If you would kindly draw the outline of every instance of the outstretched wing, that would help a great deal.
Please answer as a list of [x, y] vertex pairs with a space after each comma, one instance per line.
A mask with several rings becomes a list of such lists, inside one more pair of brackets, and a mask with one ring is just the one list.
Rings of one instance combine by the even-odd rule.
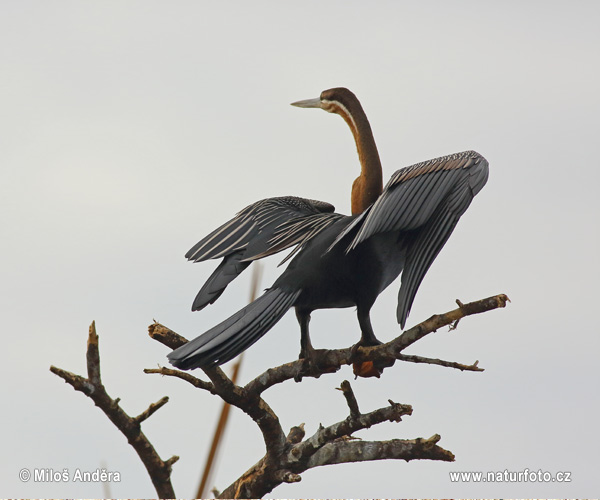
[[[246, 247], [260, 236], [264, 239], [265, 252], [269, 246], [267, 242], [273, 235], [276, 228], [281, 224], [292, 219], [322, 213], [332, 213], [336, 208], [329, 203], [296, 197], [288, 196], [264, 199], [254, 203], [241, 210], [235, 217], [212, 232], [193, 246], [185, 255], [187, 259], [196, 262], [223, 257]], [[263, 238], [268, 235], [267, 239]]]
[[260, 253], [256, 253], [257, 249], [255, 244], [251, 244], [248, 248], [246, 260], [252, 260], [270, 255], [291, 247], [295, 245], [297, 247], [281, 261], [280, 266], [291, 258], [304, 247], [306, 243], [322, 231], [340, 219], [347, 217], [337, 213], [321, 213], [295, 217], [281, 223], [275, 230], [272, 237], [268, 240], [268, 249]]
[[346, 251], [351, 250], [375, 234], [387, 232], [399, 232], [402, 244], [406, 245], [407, 251], [398, 299], [397, 320], [403, 328], [418, 288], [427, 271], [450, 236], [459, 219], [469, 206], [473, 198], [484, 186], [488, 177], [488, 161], [475, 151], [467, 151], [416, 164], [397, 171], [392, 177], [375, 203], [335, 241], [340, 241], [352, 228], [357, 232]]
[[235, 217], [218, 228], [193, 246], [186, 254], [187, 259], [196, 262], [223, 257], [223, 261], [209, 278], [196, 297], [192, 306], [193, 311], [199, 310], [216, 301], [230, 282], [248, 267], [252, 261], [286, 249], [296, 245], [300, 247], [317, 233], [343, 216], [333, 213], [334, 205], [324, 202], [289, 196], [261, 200], [243, 209]]

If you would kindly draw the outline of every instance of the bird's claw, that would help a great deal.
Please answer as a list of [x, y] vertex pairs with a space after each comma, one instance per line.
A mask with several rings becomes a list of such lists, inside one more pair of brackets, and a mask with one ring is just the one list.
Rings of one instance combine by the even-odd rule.
[[325, 358], [329, 350], [325, 349], [311, 349], [306, 351], [301, 351], [299, 358], [302, 360], [302, 366], [299, 372], [294, 377], [295, 382], [300, 382], [304, 376], [312, 376], [318, 379], [322, 373], [332, 373], [339, 369], [334, 367], [328, 368], [324, 358]]
[[385, 368], [393, 365], [394, 364], [384, 360], [372, 361], [367, 361], [355, 360], [359, 355], [359, 347], [370, 347], [383, 344], [379, 341], [371, 342], [367, 343], [362, 339], [351, 348], [351, 355], [350, 360], [353, 361], [352, 365], [355, 378], [361, 377], [363, 378], [374, 377], [379, 378]]

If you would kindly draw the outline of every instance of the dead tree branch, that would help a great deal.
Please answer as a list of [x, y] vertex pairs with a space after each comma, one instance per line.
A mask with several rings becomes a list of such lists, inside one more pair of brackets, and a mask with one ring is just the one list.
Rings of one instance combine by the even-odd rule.
[[[414, 460], [421, 459], [453, 461], [455, 456], [449, 451], [437, 446], [440, 436], [436, 435], [428, 439], [401, 440], [395, 439], [390, 441], [368, 442], [352, 440], [352, 433], [386, 421], [399, 422], [403, 416], [412, 414], [411, 405], [402, 405], [389, 401], [390, 405], [365, 414], [356, 413], [358, 405], [351, 402], [351, 414], [344, 420], [327, 427], [321, 427], [309, 438], [303, 441], [304, 432], [302, 427], [291, 428], [290, 436], [295, 435], [296, 445], [289, 438], [285, 454], [280, 456], [278, 462], [269, 466], [264, 458], [229, 486], [220, 494], [220, 498], [250, 498], [263, 496], [283, 482], [289, 483], [301, 481], [300, 474], [311, 468], [326, 465], [363, 461], [390, 459]], [[350, 384], [345, 380], [343, 384], [346, 391], [351, 391]], [[276, 470], [271, 470], [274, 464]]]
[[[260, 424], [268, 454], [221, 493], [220, 498], [261, 497], [283, 482], [296, 482], [301, 480], [300, 473], [316, 466], [355, 461], [356, 457], [362, 456], [361, 460], [372, 460], [388, 458], [410, 460], [423, 458], [450, 461], [454, 459], [452, 453], [437, 446], [430, 446], [431, 440], [418, 439], [414, 440], [395, 440], [382, 442], [350, 445], [347, 441], [352, 433], [386, 421], [399, 422], [402, 416], [412, 414], [412, 407], [395, 403], [390, 400], [390, 405], [366, 414], [360, 413], [356, 399], [348, 381], [344, 381], [341, 386], [350, 410], [349, 418], [328, 427], [322, 427], [312, 436], [304, 441], [304, 425], [293, 427], [287, 437], [283, 440], [278, 421], [275, 425], [276, 432], [266, 426]], [[222, 371], [218, 370], [218, 374], [212, 373], [213, 369], [207, 369], [206, 374], [213, 380], [216, 393], [224, 399], [249, 414], [250, 398], [246, 390], [225, 380]], [[188, 377], [179, 377], [176, 370], [163, 369], [159, 370], [146, 370], [147, 373], [163, 373], [188, 380]], [[196, 378], [192, 385], [206, 390], [205, 384], [198, 384]], [[267, 405], [260, 397], [260, 405]], [[366, 454], [367, 448], [374, 451]], [[170, 334], [160, 338], [171, 338]]]
[[143, 369], [144, 373], [149, 374], [162, 374], [160, 375], [175, 377], [186, 381], [195, 387], [206, 390], [212, 394], [217, 394], [217, 393], [212, 383], [204, 381], [195, 377], [187, 372], [182, 371], [168, 368], [164, 367], [160, 367], [155, 369]]
[[[221, 498], [256, 498], [265, 495], [282, 483], [299, 482], [304, 471], [318, 466], [352, 462], [391, 459], [413, 460], [420, 459], [454, 461], [453, 454], [437, 445], [441, 436], [435, 435], [428, 439], [423, 438], [369, 442], [355, 439], [353, 433], [384, 422], [400, 422], [403, 416], [412, 415], [412, 406], [389, 401], [389, 405], [367, 413], [361, 413], [357, 399], [348, 381], [344, 381], [340, 386], [350, 413], [344, 420], [325, 427], [321, 426], [312, 436], [305, 438], [304, 424], [293, 427], [286, 437], [277, 415], [261, 395], [276, 384], [309, 376], [317, 378], [324, 374], [337, 371], [341, 366], [355, 363], [372, 362], [382, 366], [391, 366], [397, 361], [432, 364], [467, 371], [482, 371], [477, 362], [467, 365], [455, 362], [404, 354], [405, 349], [427, 335], [444, 326], [455, 328], [461, 318], [505, 306], [509, 298], [505, 295], [498, 295], [466, 304], [457, 301], [458, 309], [434, 316], [403, 333], [390, 342], [378, 346], [319, 351], [319, 360], [307, 374], [305, 363], [300, 360], [269, 369], [243, 386], [237, 385], [218, 367], [204, 368], [208, 382], [185, 372], [163, 367], [143, 370], [149, 373], [179, 378], [198, 388], [218, 396], [226, 402], [237, 407], [252, 418], [262, 432], [266, 453], [261, 459], [220, 494]], [[86, 357], [88, 378], [51, 366], [50, 370], [62, 378], [75, 389], [90, 397], [126, 437], [144, 463], [160, 498], [175, 498], [170, 479], [172, 466], [179, 458], [175, 456], [163, 462], [141, 430], [141, 424], [169, 401], [166, 397], [151, 405], [137, 417], [129, 417], [119, 405], [119, 399], [111, 399], [102, 384], [97, 336], [94, 323], [90, 327]], [[149, 329], [150, 336], [173, 350], [188, 341], [168, 328], [155, 322]]]
[[[389, 401], [390, 405], [366, 414], [360, 413], [357, 400], [348, 381], [342, 383], [340, 389], [343, 393], [351, 414], [344, 420], [327, 427], [322, 427], [312, 436], [304, 441], [304, 425], [293, 427], [285, 438], [277, 417], [260, 395], [265, 390], [261, 387], [255, 391], [233, 384], [219, 368], [202, 369], [213, 383], [205, 382], [184, 372], [165, 368], [144, 370], [148, 373], [158, 373], [186, 380], [195, 387], [217, 394], [223, 399], [251, 416], [261, 430], [266, 448], [265, 456], [221, 493], [219, 498], [239, 498], [262, 497], [284, 482], [297, 482], [301, 480], [300, 473], [316, 466], [355, 461], [356, 457], [365, 452], [365, 444], [347, 446], [352, 433], [386, 421], [399, 422], [402, 416], [412, 414], [412, 407]], [[409, 460], [423, 458], [438, 460], [453, 460], [452, 453], [437, 446], [427, 446], [428, 440], [419, 439], [413, 440], [395, 440], [371, 444], [371, 448], [379, 453], [364, 454], [371, 460], [388, 458]], [[183, 338], [163, 325], [156, 323], [150, 326], [151, 336], [170, 347], [179, 345]]]
[[424, 357], [415, 355], [411, 355], [399, 354], [396, 358], [401, 361], [405, 361], [414, 363], [418, 363], [433, 364], [446, 367], [454, 368], [463, 371], [475, 371], [479, 372], [486, 371], [482, 368], [478, 367], [478, 361], [475, 361], [473, 364], [469, 365], [433, 358]]
[[498, 308], [503, 308], [509, 300], [505, 293], [463, 305], [458, 308], [443, 314], [436, 315], [404, 332], [397, 338], [387, 343], [372, 347], [360, 347], [353, 352], [352, 347], [323, 352], [319, 360], [318, 370], [308, 374], [303, 371], [303, 364], [302, 360], [293, 361], [267, 370], [244, 386], [248, 391], [261, 393], [274, 385], [303, 376], [311, 376], [317, 378], [323, 374], [337, 371], [341, 366], [351, 364], [355, 361], [361, 362], [366, 361], [385, 363], [393, 365], [396, 360], [402, 360], [427, 363], [457, 368], [463, 370], [482, 371], [481, 367], [473, 370], [474, 365], [467, 365], [439, 360], [426, 361], [422, 357], [419, 362], [415, 356], [407, 358], [402, 352], [413, 343], [445, 326], [453, 324], [458, 320], [464, 317], [489, 311]]
[[345, 379], [341, 384], [339, 390], [341, 390], [347, 402], [350, 412], [350, 416], [354, 418], [360, 416], [360, 413], [357, 401], [349, 382]]
[[174, 456], [165, 461], [162, 460], [150, 442], [141, 430], [140, 424], [168, 402], [168, 398], [164, 397], [156, 403], [151, 404], [146, 411], [135, 417], [130, 417], [119, 405], [119, 399], [111, 399], [101, 381], [98, 339], [95, 328], [94, 321], [90, 326], [86, 352], [88, 379], [83, 377], [53, 366], [49, 370], [60, 377], [78, 391], [83, 393], [94, 401], [95, 405], [99, 407], [113, 423], [125, 436], [144, 464], [160, 498], [176, 498], [170, 479], [172, 466], [180, 457]]
[[366, 414], [351, 415], [344, 420], [336, 423], [328, 427], [321, 427], [314, 435], [295, 446], [290, 451], [290, 463], [300, 462], [311, 457], [321, 448], [326, 444], [351, 435], [355, 432], [386, 421], [395, 422], [400, 422], [403, 415], [412, 415], [412, 407], [408, 405], [397, 404], [389, 400], [390, 406], [381, 408]]
[[[145, 373], [159, 373], [184, 379], [196, 387], [201, 388], [218, 395], [226, 402], [237, 407], [252, 418], [259, 427], [262, 433], [267, 452], [265, 459], [266, 463], [270, 463], [276, 457], [282, 453], [286, 441], [286, 437], [280, 424], [277, 416], [265, 401], [261, 398], [259, 393], [249, 391], [233, 383], [219, 367], [203, 368], [204, 373], [208, 376], [212, 383], [205, 382], [181, 371], [162, 368], [158, 369], [146, 369]], [[155, 322], [149, 329], [149, 336], [173, 349], [187, 343], [186, 339], [163, 325]]]
[[323, 446], [307, 463], [307, 468], [312, 468], [317, 466], [366, 461], [371, 461], [387, 459], [393, 459], [409, 461], [416, 459], [423, 459], [445, 461], [454, 461], [454, 456], [451, 452], [440, 447], [436, 443], [442, 438], [437, 434], [428, 439], [420, 438], [409, 440], [394, 439], [387, 441], [347, 441]]
[[[263, 496], [280, 484], [300, 481], [302, 472], [317, 466], [368, 460], [397, 459], [409, 460], [422, 459], [454, 461], [453, 453], [436, 445], [441, 438], [438, 434], [428, 439], [420, 438], [409, 440], [394, 439], [389, 441], [369, 442], [352, 440], [353, 433], [387, 421], [399, 422], [403, 416], [412, 414], [412, 407], [389, 401], [390, 405], [365, 414], [360, 412], [357, 400], [348, 381], [344, 381], [340, 387], [349, 409], [349, 417], [327, 427], [320, 427], [315, 434], [304, 440], [304, 424], [293, 428], [285, 437], [277, 416], [261, 396], [270, 387], [288, 380], [311, 376], [317, 378], [323, 374], [335, 372], [342, 366], [358, 362], [376, 362], [381, 366], [392, 366], [397, 360], [431, 364], [468, 371], [483, 371], [476, 362], [470, 365], [412, 355], [405, 355], [402, 351], [420, 339], [444, 326], [455, 328], [461, 318], [505, 306], [509, 298], [502, 294], [466, 304], [457, 301], [458, 309], [434, 316], [404, 332], [391, 342], [378, 346], [321, 351], [318, 363], [307, 373], [302, 359], [269, 369], [242, 387], [235, 384], [217, 367], [202, 369], [211, 382], [203, 381], [186, 373], [166, 368], [146, 370], [146, 373], [157, 373], [183, 379], [196, 387], [218, 395], [225, 401], [245, 412], [256, 422], [262, 432], [266, 450], [265, 456], [229, 486], [220, 494], [221, 498], [254, 498]], [[149, 327], [150, 336], [171, 348], [177, 348], [187, 340], [161, 324], [155, 323]]]

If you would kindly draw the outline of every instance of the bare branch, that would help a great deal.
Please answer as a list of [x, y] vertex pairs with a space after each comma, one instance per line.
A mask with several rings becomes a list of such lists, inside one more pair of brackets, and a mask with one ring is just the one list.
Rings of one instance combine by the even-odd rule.
[[290, 444], [296, 444], [301, 442], [305, 435], [305, 424], [303, 423], [298, 426], [295, 426], [291, 428], [286, 438], [286, 442]]
[[195, 387], [206, 390], [212, 394], [217, 394], [213, 384], [209, 382], [206, 382], [194, 376], [187, 372], [182, 371], [168, 368], [164, 367], [160, 367], [156, 369], [143, 369], [144, 373], [149, 374], [160, 374], [165, 376], [169, 376], [179, 378], [186, 381]]
[[101, 384], [100, 364], [98, 342], [98, 338], [95, 327], [95, 321], [93, 321], [89, 328], [89, 332], [87, 344], [86, 358], [88, 375], [88, 379], [92, 385], [96, 386]]
[[356, 418], [360, 416], [360, 412], [357, 401], [350, 384], [346, 379], [341, 384], [340, 389], [343, 393], [348, 405], [350, 411], [350, 415], [352, 418]]
[[[498, 308], [504, 308], [509, 300], [505, 293], [462, 305], [457, 309], [442, 314], [436, 315], [404, 332], [397, 338], [389, 342], [378, 346], [368, 347], [359, 347], [353, 351], [351, 347], [343, 349], [329, 350], [323, 353], [319, 360], [318, 372], [303, 373], [303, 364], [302, 360], [293, 361], [267, 370], [245, 385], [245, 389], [250, 392], [260, 394], [272, 386], [300, 376], [306, 377], [311, 376], [316, 378], [323, 374], [337, 371], [341, 366], [359, 362], [370, 361], [390, 364], [399, 359], [403, 358], [402, 351], [420, 339], [438, 329], [456, 322], [460, 318], [489, 311]], [[458, 362], [456, 365], [433, 362], [431, 364], [454, 367], [468, 371], [481, 371], [466, 368], [470, 365], [461, 365], [465, 368], [459, 368]], [[416, 362], [414, 358], [406, 358], [407, 361]]]
[[480, 372], [485, 371], [484, 369], [479, 367], [477, 361], [470, 365], [461, 364], [456, 362], [447, 361], [439, 359], [423, 357], [422, 356], [412, 355], [398, 354], [397, 359], [401, 361], [405, 361], [415, 363], [421, 363], [432, 364], [458, 369], [462, 371], [475, 371]]
[[307, 469], [319, 466], [354, 462], [393, 459], [409, 461], [417, 459], [424, 459], [446, 461], [454, 461], [455, 457], [451, 452], [440, 447], [436, 444], [440, 439], [440, 435], [435, 435], [428, 439], [420, 438], [409, 440], [394, 439], [387, 441], [344, 441], [326, 444], [310, 458], [307, 464]]
[[217, 392], [222, 399], [228, 403], [239, 408], [251, 417], [259, 427], [263, 435], [267, 453], [266, 460], [268, 464], [282, 453], [285, 443], [286, 438], [277, 416], [267, 403], [260, 396], [232, 383], [231, 381], [219, 367], [212, 367], [202, 369], [209, 377], [213, 383]]
[[322, 427], [311, 437], [299, 444], [291, 448], [289, 457], [290, 463], [306, 460], [327, 443], [346, 436], [350, 436], [355, 432], [362, 429], [366, 429], [372, 426], [386, 421], [395, 422], [400, 422], [402, 416], [413, 414], [411, 405], [398, 404], [390, 401], [390, 406], [378, 409], [366, 414], [361, 414], [356, 417], [351, 416], [342, 421], [327, 427]]
[[155, 321], [155, 322], [148, 327], [148, 333], [150, 337], [168, 347], [175, 349], [187, 343], [188, 340], [165, 326]]
[[[248, 383], [245, 387], [248, 391], [260, 394], [274, 385], [290, 380], [294, 380], [302, 373], [303, 365], [303, 360], [297, 360], [272, 368], [268, 369], [260, 375]], [[338, 368], [345, 364], [346, 357], [341, 352], [338, 358], [341, 358]], [[350, 348], [331, 352], [347, 351], [348, 360], [351, 354]]]
[[[264, 438], [268, 458], [281, 452], [285, 442], [285, 435], [276, 414], [266, 402], [257, 393], [253, 393], [233, 383], [217, 365], [209, 368], [202, 369], [211, 381], [210, 385], [196, 378], [179, 371], [162, 368], [158, 370], [146, 369], [144, 373], [158, 373], [177, 377], [183, 379], [197, 387], [207, 390], [214, 394], [218, 394], [224, 401], [238, 408], [251, 417], [259, 426]], [[148, 334], [154, 339], [174, 349], [186, 343], [186, 339], [165, 326], [155, 322], [148, 327]]]
[[166, 396], [155, 403], [153, 403], [143, 412], [139, 415], [132, 419], [139, 424], [146, 420], [159, 409], [166, 404], [170, 399]]
[[[218, 394], [223, 400], [247, 413], [259, 426], [263, 434], [268, 456], [280, 452], [285, 442], [285, 436], [276, 415], [264, 400], [257, 394], [235, 385], [219, 367], [215, 366], [203, 369], [213, 384], [206, 383], [197, 378], [183, 372], [166, 368], [154, 369], [146, 369], [144, 373], [158, 373], [183, 379], [187, 381], [196, 387], [204, 389], [214, 394]], [[186, 343], [186, 339], [170, 329], [156, 322], [149, 326], [149, 335], [154, 339], [174, 349]]]
[[[352, 432], [386, 421], [400, 421], [402, 416], [411, 414], [412, 408], [408, 405], [397, 404], [391, 401], [389, 406], [354, 418], [350, 417], [328, 427], [320, 426], [316, 433], [308, 439], [290, 447], [288, 454], [280, 456], [279, 461], [270, 466], [262, 459], [222, 492], [218, 498], [254, 498], [261, 497], [283, 482], [293, 482], [300, 481], [302, 472], [317, 466], [356, 461], [388, 459], [401, 459], [405, 460], [424, 459], [452, 461], [454, 457], [451, 452], [437, 446], [440, 436], [436, 435], [429, 439], [397, 440], [374, 442], [352, 441], [350, 436]], [[296, 427], [291, 430], [289, 436], [294, 435]], [[301, 428], [300, 438], [304, 434]]]
[[[304, 364], [302, 360], [293, 361], [267, 370], [248, 383], [243, 388], [250, 393], [258, 395], [274, 385], [293, 379], [311, 376], [317, 378], [322, 374], [336, 372], [341, 366], [351, 364], [357, 361], [376, 361], [390, 364], [405, 357], [401, 352], [418, 340], [442, 327], [455, 323], [460, 318], [489, 311], [498, 308], [504, 308], [509, 300], [505, 294], [501, 294], [462, 305], [458, 308], [443, 314], [436, 315], [408, 330], [392, 341], [378, 346], [368, 347], [359, 347], [353, 351], [352, 347], [323, 352], [319, 360], [318, 370], [307, 374], [303, 372]], [[177, 334], [165, 326], [155, 322], [149, 329], [151, 337], [170, 347], [175, 348], [185, 343], [185, 338]], [[431, 361], [430, 364], [437, 364], [467, 371], [482, 371], [466, 367], [471, 366], [439, 361]], [[403, 359], [412, 362], [418, 362], [414, 356]]]
[[[265, 401], [256, 393], [251, 392], [233, 383], [219, 366], [202, 369], [210, 379], [213, 384], [209, 384], [182, 372], [165, 368], [155, 369], [146, 369], [144, 373], [159, 373], [183, 379], [197, 387], [218, 395], [226, 402], [239, 408], [251, 417], [257, 424], [262, 432], [269, 460], [281, 452], [285, 443], [285, 437], [277, 416]], [[170, 329], [156, 322], [149, 326], [149, 335], [154, 339], [172, 348], [176, 348], [186, 343], [186, 339]]]
[[400, 352], [415, 342], [419, 340], [428, 334], [434, 332], [438, 329], [456, 322], [464, 317], [489, 311], [498, 308], [504, 308], [510, 300], [506, 294], [502, 294], [465, 304], [461, 304], [458, 308], [443, 314], [434, 315], [427, 320], [404, 332], [398, 338], [391, 342], [392, 348], [395, 352]]
[[[183, 379], [197, 387], [218, 395], [225, 401], [241, 409], [257, 423], [262, 432], [267, 454], [219, 495], [223, 498], [261, 497], [283, 482], [295, 482], [301, 479], [299, 474], [312, 467], [356, 461], [388, 459], [425, 459], [454, 461], [454, 454], [436, 445], [440, 438], [437, 434], [430, 439], [394, 440], [377, 442], [353, 441], [352, 433], [386, 421], [400, 421], [402, 416], [412, 414], [412, 406], [394, 403], [366, 414], [361, 414], [356, 398], [348, 381], [344, 381], [340, 386], [351, 414], [345, 420], [326, 427], [321, 426], [314, 435], [304, 440], [304, 425], [292, 428], [286, 438], [277, 416], [261, 396], [263, 392], [274, 385], [290, 380], [309, 376], [317, 378], [322, 374], [334, 372], [344, 365], [371, 361], [381, 366], [391, 366], [397, 360], [438, 365], [468, 371], [483, 371], [476, 362], [471, 365], [412, 355], [404, 355], [402, 351], [423, 337], [446, 325], [456, 326], [460, 318], [505, 306], [509, 298], [505, 295], [499, 295], [466, 304], [457, 301], [459, 308], [440, 315], [436, 315], [406, 331], [390, 342], [377, 346], [320, 351], [318, 365], [307, 374], [302, 359], [269, 369], [241, 388], [232, 382], [219, 367], [202, 369], [212, 382], [205, 382], [184, 372], [163, 368], [144, 371], [148, 373], [158, 373]], [[151, 337], [170, 347], [176, 348], [185, 343], [185, 339], [163, 325], [155, 323], [149, 329]]]
[[179, 458], [174, 456], [164, 462], [141, 430], [140, 423], [165, 404], [169, 399], [163, 398], [137, 417], [130, 417], [119, 405], [119, 400], [110, 398], [101, 382], [100, 369], [100, 361], [97, 336], [94, 322], [90, 327], [86, 352], [88, 379], [53, 366], [49, 370], [63, 379], [76, 390], [82, 392], [93, 400], [96, 406], [98, 406], [125, 436], [144, 464], [160, 498], [176, 498], [170, 479], [172, 466]]

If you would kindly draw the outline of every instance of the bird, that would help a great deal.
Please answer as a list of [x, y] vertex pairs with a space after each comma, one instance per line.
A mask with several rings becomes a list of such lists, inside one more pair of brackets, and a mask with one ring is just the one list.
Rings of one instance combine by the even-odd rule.
[[[355, 307], [362, 337], [354, 347], [380, 345], [371, 325], [370, 311], [378, 296], [402, 273], [396, 312], [397, 320], [403, 330], [418, 289], [426, 273], [474, 198], [488, 180], [489, 162], [478, 153], [471, 150], [431, 159], [397, 170], [383, 188], [381, 163], [369, 121], [357, 97], [349, 89], [339, 87], [325, 90], [316, 98], [291, 103], [296, 107], [321, 109], [341, 116], [350, 128], [354, 138], [361, 168], [360, 174], [353, 183], [351, 193], [351, 215], [338, 214], [332, 204], [293, 196], [269, 198], [255, 202], [201, 240], [186, 253], [186, 259], [195, 262], [224, 258], [194, 299], [192, 310], [200, 310], [218, 299], [230, 283], [254, 261], [292, 247], [292, 251], [282, 262], [290, 261], [286, 269], [261, 296], [228, 318], [189, 342], [168, 354], [169, 363], [180, 369], [206, 368], [226, 363], [248, 348], [264, 335], [293, 307], [300, 327], [300, 358], [312, 364], [317, 355], [310, 338], [309, 327], [312, 312], [319, 309]], [[363, 376], [379, 376], [379, 370]]]

